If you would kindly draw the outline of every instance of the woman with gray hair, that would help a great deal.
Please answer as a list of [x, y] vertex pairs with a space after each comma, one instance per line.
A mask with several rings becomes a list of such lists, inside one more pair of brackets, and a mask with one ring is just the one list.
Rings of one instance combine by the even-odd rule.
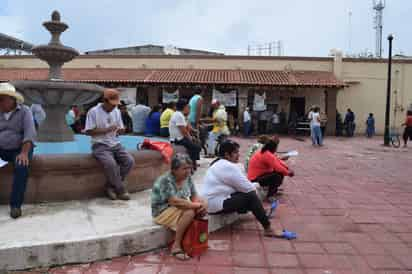
[[190, 176], [192, 168], [192, 160], [185, 154], [178, 153], [172, 158], [171, 165], [171, 170], [157, 179], [153, 186], [151, 197], [152, 215], [156, 223], [164, 226], [176, 232], [175, 241], [171, 250], [172, 255], [181, 260], [186, 260], [190, 257], [183, 251], [181, 243], [185, 232], [192, 221], [196, 216], [202, 216], [206, 214], [207, 205], [205, 201], [200, 198]]

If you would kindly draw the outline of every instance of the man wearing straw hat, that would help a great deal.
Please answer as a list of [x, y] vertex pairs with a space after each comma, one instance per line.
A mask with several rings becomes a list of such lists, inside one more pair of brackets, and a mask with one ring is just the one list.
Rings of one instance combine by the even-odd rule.
[[0, 83], [0, 158], [5, 161], [12, 163], [14, 166], [14, 176], [10, 201], [10, 217], [17, 218], [21, 216], [21, 207], [23, 203], [29, 172], [29, 165], [32, 158], [34, 143], [36, 132], [33, 118], [31, 110], [27, 106], [23, 105], [24, 100], [23, 96], [16, 91], [13, 85], [6, 83]]

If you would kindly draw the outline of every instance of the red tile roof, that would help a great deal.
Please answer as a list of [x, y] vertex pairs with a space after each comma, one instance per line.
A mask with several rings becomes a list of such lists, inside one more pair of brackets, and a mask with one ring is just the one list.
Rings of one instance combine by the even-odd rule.
[[[343, 87], [344, 83], [338, 80], [331, 72], [315, 71], [279, 71], [257, 70], [222, 70], [200, 69], [134, 69], [81, 68], [77, 69], [63, 69], [63, 78], [68, 81], [75, 81], [101, 83], [126, 82], [140, 84], [212, 84], [272, 86], [302, 86], [333, 87]], [[0, 69], [0, 81], [19, 80], [45, 80], [48, 76], [48, 69]]]

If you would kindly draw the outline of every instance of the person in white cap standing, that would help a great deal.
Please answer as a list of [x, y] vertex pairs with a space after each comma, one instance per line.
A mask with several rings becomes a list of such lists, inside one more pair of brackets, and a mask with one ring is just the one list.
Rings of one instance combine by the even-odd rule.
[[32, 159], [34, 143], [36, 132], [32, 113], [29, 107], [23, 105], [24, 99], [22, 95], [16, 91], [14, 86], [8, 83], [0, 83], [0, 158], [5, 161], [12, 163], [14, 166], [14, 173], [11, 197], [10, 198], [10, 215], [13, 219], [22, 216], [21, 207], [23, 203], [29, 174], [29, 165]]
[[218, 100], [214, 99], [212, 101], [212, 107], [214, 110], [212, 115], [213, 127], [211, 131], [209, 132], [208, 141], [207, 145], [208, 157], [213, 157], [215, 154], [215, 150], [217, 142], [218, 137], [221, 135], [227, 135], [231, 134], [227, 126], [227, 122], [228, 118], [227, 113], [223, 104], [221, 104]]

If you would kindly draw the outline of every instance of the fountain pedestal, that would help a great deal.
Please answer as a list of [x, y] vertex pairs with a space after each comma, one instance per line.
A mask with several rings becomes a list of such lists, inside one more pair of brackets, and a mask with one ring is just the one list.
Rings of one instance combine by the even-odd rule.
[[68, 106], [62, 105], [49, 105], [44, 109], [46, 113], [46, 118], [44, 122], [39, 129], [37, 139], [42, 142], [57, 142], [74, 141], [74, 137], [73, 130], [64, 122], [61, 121], [65, 121], [65, 117]]

